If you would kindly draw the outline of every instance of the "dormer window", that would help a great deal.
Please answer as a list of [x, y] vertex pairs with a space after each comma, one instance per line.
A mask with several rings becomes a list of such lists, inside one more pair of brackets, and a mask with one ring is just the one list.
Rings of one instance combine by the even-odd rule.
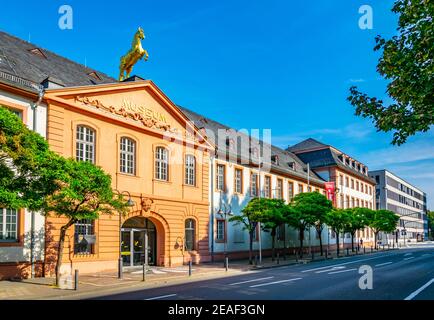
[[46, 56], [41, 49], [37, 48], [32, 48], [34, 49], [30, 49], [29, 52], [35, 55], [45, 59], [47, 58]]
[[88, 73], [88, 77], [89, 76], [99, 81], [100, 81], [102, 80], [98, 74], [98, 73], [94, 71], [90, 73]]
[[271, 158], [272, 163], [276, 165], [279, 165], [279, 159], [278, 155], [272, 155]]
[[296, 169], [295, 162], [289, 162], [288, 165], [290, 169], [295, 170]]
[[235, 143], [234, 139], [230, 138], [227, 138], [226, 140], [226, 144], [229, 148], [230, 150], [234, 150], [235, 148]]
[[252, 147], [254, 148], [250, 148], [249, 150], [253, 157], [258, 158], [259, 154], [258, 149], [257, 147]]
[[338, 158], [340, 161], [344, 163], [343, 155], [339, 155]]

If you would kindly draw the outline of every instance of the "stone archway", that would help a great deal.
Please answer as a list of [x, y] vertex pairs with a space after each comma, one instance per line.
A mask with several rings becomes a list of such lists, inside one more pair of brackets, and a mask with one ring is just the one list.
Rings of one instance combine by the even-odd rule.
[[[153, 254], [154, 255], [152, 264], [159, 266], [167, 266], [170, 262], [170, 251], [167, 245], [169, 242], [169, 226], [166, 220], [158, 214], [154, 212], [143, 213], [142, 211], [138, 211], [129, 214], [123, 221], [122, 226], [122, 230], [131, 232], [129, 240], [134, 235], [135, 229], [139, 233], [136, 237], [136, 241], [141, 241], [141, 237], [140, 232], [142, 231], [148, 230], [148, 239], [149, 243], [155, 242], [155, 246]], [[130, 247], [134, 245], [133, 241], [130, 246]], [[149, 238], [153, 236], [156, 238]], [[140, 249], [137, 250], [139, 253]]]

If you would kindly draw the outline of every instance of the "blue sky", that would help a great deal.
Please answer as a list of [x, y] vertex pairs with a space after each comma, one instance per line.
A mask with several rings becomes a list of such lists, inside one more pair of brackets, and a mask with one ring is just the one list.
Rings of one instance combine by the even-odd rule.
[[[427, 192], [429, 207], [434, 208], [434, 131], [412, 137], [405, 146], [395, 147], [390, 144], [391, 134], [377, 133], [369, 120], [357, 118], [346, 99], [350, 85], [356, 85], [368, 93], [387, 100], [385, 93], [386, 82], [375, 72], [379, 54], [372, 51], [375, 35], [380, 34], [387, 37], [395, 35], [397, 18], [390, 10], [393, 0], [375, 1], [371, 0], [261, 1], [244, 0], [220, 1], [117, 1], [51, 1], [42, 4], [32, 1], [2, 2], [0, 29], [37, 44], [43, 47], [117, 78], [119, 58], [129, 49], [132, 37], [138, 26], [142, 26], [146, 35], [143, 45], [150, 55], [149, 61], [139, 63], [133, 72], [153, 81], [175, 102], [237, 129], [272, 128], [273, 143], [282, 147], [296, 143], [305, 138], [312, 137], [334, 146], [368, 165], [370, 169], [386, 168]], [[59, 30], [58, 25], [58, 8], [65, 3], [71, 5], [74, 11], [74, 30]], [[373, 8], [373, 30], [359, 29], [359, 7], [366, 4]]]

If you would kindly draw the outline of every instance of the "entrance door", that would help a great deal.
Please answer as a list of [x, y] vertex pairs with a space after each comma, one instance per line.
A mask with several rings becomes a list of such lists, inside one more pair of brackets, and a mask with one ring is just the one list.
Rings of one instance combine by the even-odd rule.
[[[121, 251], [123, 263], [124, 266], [139, 266], [143, 264], [145, 257], [145, 245], [146, 247], [145, 238], [147, 234], [148, 260], [148, 265], [155, 265], [156, 263], [157, 245], [156, 236], [157, 238], [155, 226], [148, 220], [144, 226], [147, 228], [122, 228], [121, 239]], [[128, 225], [126, 222], [124, 225]]]

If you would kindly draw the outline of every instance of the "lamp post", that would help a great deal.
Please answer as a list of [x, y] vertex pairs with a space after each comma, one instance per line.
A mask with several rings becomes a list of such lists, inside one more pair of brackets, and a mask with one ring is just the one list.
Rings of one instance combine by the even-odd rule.
[[[119, 245], [119, 249], [118, 270], [118, 278], [122, 280], [123, 274], [123, 270], [122, 249], [122, 219], [121, 212], [119, 212], [119, 241], [120, 241]], [[127, 203], [129, 207], [134, 207], [135, 203], [131, 198], [131, 194], [127, 191], [123, 191], [121, 192], [116, 189], [113, 190], [120, 196], [120, 197], [125, 194], [129, 195], [128, 196], [128, 200]], [[147, 249], [146, 247], [145, 250]]]
[[226, 238], [227, 230], [227, 215], [232, 216], [231, 205], [227, 206], [225, 205], [227, 204], [223, 204], [223, 209], [222, 206], [222, 201], [220, 201], [220, 207], [217, 213], [224, 218], [225, 227], [224, 232], [224, 254], [225, 260], [226, 262], [227, 254], [227, 236]]

